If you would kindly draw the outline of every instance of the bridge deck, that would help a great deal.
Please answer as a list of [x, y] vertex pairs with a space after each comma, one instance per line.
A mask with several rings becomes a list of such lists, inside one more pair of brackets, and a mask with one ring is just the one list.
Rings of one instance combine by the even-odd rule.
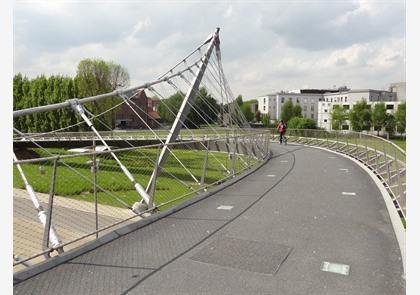
[[[59, 266], [15, 285], [14, 294], [359, 294], [405, 294], [405, 282], [402, 278], [402, 264], [398, 246], [384, 202], [379, 190], [369, 176], [357, 165], [348, 159], [320, 150], [290, 145], [286, 147], [272, 144], [273, 158], [257, 171], [239, 182], [208, 198]], [[349, 275], [321, 271], [321, 267], [324, 261], [346, 264], [350, 266]]]

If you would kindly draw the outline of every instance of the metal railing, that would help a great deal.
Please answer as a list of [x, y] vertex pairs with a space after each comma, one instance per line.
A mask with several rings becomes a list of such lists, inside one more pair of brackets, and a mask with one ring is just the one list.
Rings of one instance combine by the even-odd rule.
[[[22, 141], [34, 142], [51, 141], [74, 141], [99, 140], [98, 136], [93, 131], [87, 131], [85, 132], [57, 132], [35, 133], [25, 133], [22, 135], [15, 134], [13, 139], [15, 142]], [[238, 128], [205, 128], [201, 129], [190, 129], [181, 131], [177, 138], [179, 140], [188, 140], [211, 139], [219, 138], [227, 136], [234, 136], [242, 134], [259, 133], [254, 130], [256, 129]], [[163, 129], [155, 129], [153, 134], [148, 130], [100, 131], [99, 133], [104, 140], [146, 140], [162, 138], [166, 138], [171, 130]]]
[[[31, 148], [31, 156], [14, 161], [14, 270], [18, 271], [49, 258], [98, 238], [104, 234], [124, 225], [147, 217], [157, 210], [162, 211], [187, 200], [204, 191], [211, 190], [223, 182], [236, 176], [253, 167], [265, 159], [269, 152], [270, 132], [262, 130], [235, 130], [226, 130], [226, 137], [185, 141], [168, 144], [173, 152], [168, 157], [167, 161], [160, 174], [154, 181], [153, 192], [154, 207], [150, 208], [138, 206], [139, 196], [112, 156], [111, 151], [96, 151], [74, 154], [62, 149]], [[159, 153], [165, 144], [146, 145], [111, 150], [131, 173], [137, 182], [144, 186], [148, 183], [156, 165]], [[181, 167], [175, 157], [181, 160], [186, 167], [199, 181], [198, 183]], [[19, 172], [23, 172], [35, 195], [28, 194], [27, 187]], [[100, 142], [93, 141], [92, 146]]]
[[[357, 132], [347, 131], [332, 131], [305, 129], [288, 129], [286, 134], [287, 142], [320, 147], [350, 156], [363, 164], [371, 170], [378, 177], [389, 194], [400, 217], [405, 227], [406, 207], [406, 152], [392, 142], [377, 136]], [[278, 140], [278, 133], [275, 129], [270, 131], [272, 139]]]

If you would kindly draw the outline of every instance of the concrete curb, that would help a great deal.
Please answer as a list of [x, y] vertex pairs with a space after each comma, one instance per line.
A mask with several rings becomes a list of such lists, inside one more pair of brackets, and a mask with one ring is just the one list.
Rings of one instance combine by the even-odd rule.
[[94, 249], [110, 242], [122, 236], [141, 228], [170, 215], [182, 209], [209, 197], [235, 183], [253, 173], [266, 164], [271, 158], [271, 151], [268, 156], [260, 163], [255, 167], [221, 184], [211, 191], [201, 193], [195, 197], [173, 207], [163, 212], [159, 212], [139, 221], [127, 225], [113, 231], [95, 240], [51, 258], [21, 271], [14, 273], [13, 278], [13, 284], [15, 285], [36, 275], [66, 262]]
[[342, 156], [354, 162], [369, 174], [369, 175], [374, 181], [380, 191], [383, 198], [389, 214], [391, 221], [398, 243], [401, 255], [403, 266], [404, 273], [403, 277], [405, 280], [406, 272], [406, 232], [396, 208], [395, 207], [389, 194], [378, 177], [366, 166], [357, 160], [347, 155], [331, 150], [321, 147], [314, 146], [302, 144], [295, 144], [291, 143], [290, 145], [297, 145], [309, 147], [318, 149], [330, 152], [334, 154]]

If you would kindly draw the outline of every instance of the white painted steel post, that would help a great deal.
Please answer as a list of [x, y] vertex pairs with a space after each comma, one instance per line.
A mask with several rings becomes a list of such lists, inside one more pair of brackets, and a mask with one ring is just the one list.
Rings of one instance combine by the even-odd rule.
[[150, 193], [152, 183], [156, 177], [160, 174], [161, 168], [165, 163], [168, 156], [168, 144], [175, 142], [179, 134], [182, 127], [183, 123], [187, 116], [190, 110], [191, 106], [190, 102], [196, 94], [197, 92], [208, 63], [213, 49], [215, 46], [216, 42], [219, 42], [218, 34], [219, 32], [219, 28], [217, 28], [215, 33], [208, 40], [209, 45], [208, 45], [206, 53], [201, 60], [201, 64], [195, 75], [194, 79], [180, 107], [177, 115], [164, 145], [161, 152], [156, 169], [153, 172], [150, 180], [146, 189], [146, 192]]
[[[24, 183], [26, 190], [27, 191], [32, 202], [38, 213], [38, 217], [41, 223], [44, 227], [45, 229], [46, 223], [46, 218], [47, 220], [46, 214], [33, 188], [32, 187], [29, 183], [20, 165], [21, 164], [15, 164]], [[56, 248], [60, 248], [61, 241], [60, 240], [53, 226], [51, 226], [49, 235], [52, 246]], [[18, 160], [15, 154], [16, 153], [13, 153], [14, 161], [17, 162]]]
[[[150, 196], [148, 194], [143, 188], [135, 179], [131, 173], [119, 159], [111, 149], [109, 146], [101, 136], [92, 123], [86, 115], [83, 106], [79, 104], [77, 99], [69, 101], [73, 108], [82, 118], [91, 129], [97, 136], [102, 143], [108, 151], [110, 151], [111, 156], [113, 157], [120, 167], [123, 172], [133, 185], [135, 189], [145, 202], [149, 205], [150, 200]], [[133, 212], [139, 213], [135, 208], [133, 208]]]
[[[55, 185], [57, 166], [58, 158], [54, 158], [53, 170], [51, 176], [50, 190], [48, 202], [48, 210], [46, 214], [46, 223], [44, 228], [43, 241], [43, 250], [47, 250], [49, 247], [50, 233], [51, 227], [51, 223], [53, 208], [53, 203], [55, 191]], [[56, 250], [60, 253], [64, 252], [62, 248], [59, 248]], [[46, 258], [50, 258], [50, 254], [46, 252], [45, 256]]]

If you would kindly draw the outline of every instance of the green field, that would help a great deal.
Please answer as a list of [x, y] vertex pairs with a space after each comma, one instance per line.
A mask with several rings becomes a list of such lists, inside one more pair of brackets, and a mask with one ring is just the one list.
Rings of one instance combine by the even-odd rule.
[[394, 140], [390, 140], [393, 142], [403, 149], [404, 150], [406, 150], [406, 140], [400, 139], [392, 139]]
[[[194, 190], [199, 190], [200, 187], [186, 170], [180, 165], [175, 156], [179, 159], [194, 176], [199, 181], [205, 157], [205, 151], [197, 150], [173, 149], [173, 155], [169, 156], [165, 165], [165, 169], [157, 179], [155, 194], [155, 203], [159, 205], [171, 202], [167, 207], [182, 201], [197, 194]], [[129, 179], [126, 177], [110, 154], [98, 155], [99, 167], [97, 173], [98, 195], [98, 203], [119, 207], [126, 207], [125, 202], [129, 207], [140, 198]], [[94, 202], [93, 174], [91, 170], [91, 164], [87, 162], [92, 160], [92, 156], [80, 156], [63, 159], [58, 162], [56, 174], [55, 195]], [[133, 175], [137, 182], [145, 188], [153, 171], [158, 149], [150, 148], [139, 148], [133, 150], [116, 153], [121, 161]], [[21, 165], [26, 176], [36, 192], [49, 193], [53, 168], [53, 161]], [[226, 153], [212, 151], [208, 158], [208, 167], [206, 171], [205, 184], [209, 185], [228, 179], [229, 175], [223, 166], [229, 169], [230, 161]], [[235, 166], [235, 172], [240, 172], [247, 168], [246, 162], [250, 160], [245, 156], [236, 155]], [[24, 188], [23, 182], [16, 167], [14, 165], [14, 188]], [[58, 155], [65, 155], [69, 154], [65, 149], [47, 149], [52, 153]], [[46, 152], [39, 149], [32, 150], [41, 157], [51, 156]], [[253, 159], [248, 163], [255, 164], [255, 160]], [[172, 201], [181, 197], [180, 201]]]

